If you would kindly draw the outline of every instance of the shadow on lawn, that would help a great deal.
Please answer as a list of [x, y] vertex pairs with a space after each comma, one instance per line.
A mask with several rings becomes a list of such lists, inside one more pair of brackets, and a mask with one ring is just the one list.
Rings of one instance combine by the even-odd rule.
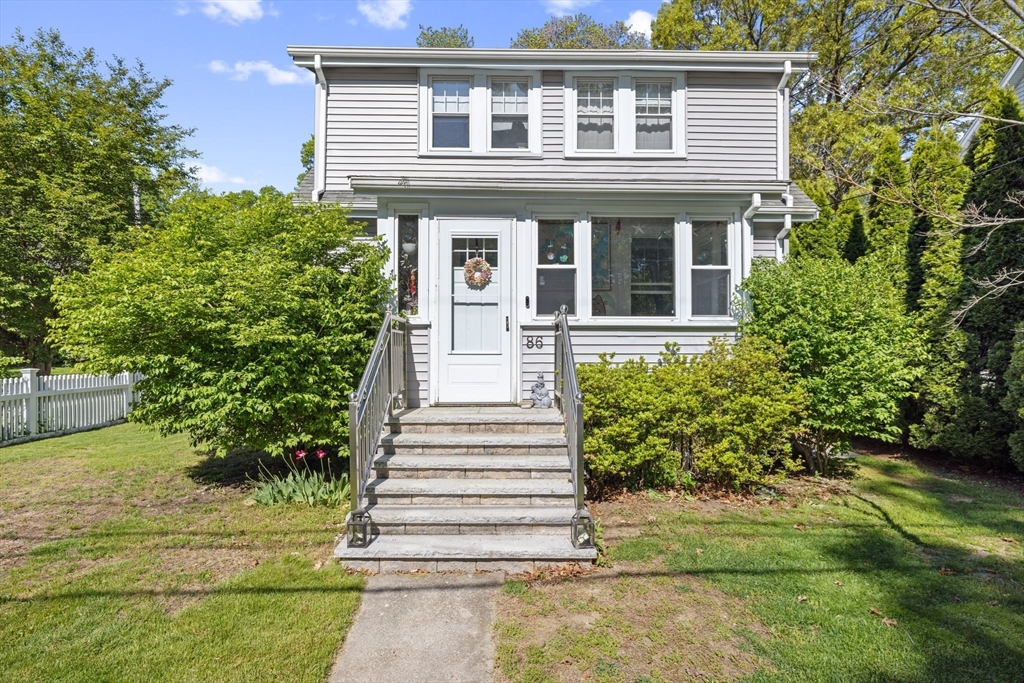
[[[235, 450], [224, 456], [219, 456], [212, 452], [205, 453], [202, 460], [195, 465], [186, 468], [186, 474], [197, 483], [208, 486], [233, 487], [248, 487], [267, 475], [285, 477], [290, 473], [289, 466], [282, 457], [275, 457], [261, 451]], [[330, 451], [323, 461], [313, 459], [308, 467], [317, 472], [323, 467], [336, 474], [348, 473], [348, 459], [338, 457], [336, 452]], [[300, 470], [305, 468], [306, 464], [296, 463]]]

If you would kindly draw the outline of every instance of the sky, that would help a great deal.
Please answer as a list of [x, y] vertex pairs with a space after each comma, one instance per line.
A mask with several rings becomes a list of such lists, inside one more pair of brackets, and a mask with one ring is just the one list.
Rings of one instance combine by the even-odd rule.
[[619, 19], [646, 33], [662, 0], [273, 0], [0, 0], [0, 43], [7, 44], [18, 28], [27, 36], [39, 29], [58, 29], [67, 45], [76, 50], [92, 47], [102, 60], [115, 56], [142, 63], [151, 76], [173, 80], [163, 99], [167, 123], [196, 129], [188, 144], [202, 155], [194, 162], [203, 185], [217, 192], [274, 186], [283, 191], [292, 191], [301, 168], [298, 150], [313, 131], [314, 105], [313, 74], [293, 66], [285, 50], [288, 44], [355, 46], [414, 46], [419, 24], [435, 27], [465, 25], [479, 48], [507, 47], [520, 29], [540, 26], [550, 17], [584, 11], [605, 24]]

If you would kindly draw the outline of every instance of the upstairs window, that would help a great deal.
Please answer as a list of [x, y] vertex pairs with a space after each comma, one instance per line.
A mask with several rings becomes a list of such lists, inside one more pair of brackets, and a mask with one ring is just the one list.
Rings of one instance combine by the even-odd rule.
[[528, 99], [529, 85], [528, 80], [494, 80], [491, 85], [491, 149], [527, 149], [529, 145], [529, 103]]
[[432, 147], [442, 149], [468, 149], [470, 145], [470, 80], [445, 79], [432, 81], [432, 128], [431, 133]]
[[615, 109], [614, 102], [615, 81], [610, 79], [595, 81], [578, 81], [576, 91], [576, 116], [577, 114], [576, 147], [580, 150], [614, 150]]
[[638, 82], [635, 86], [635, 103], [636, 127], [635, 150], [645, 150], [672, 151], [672, 84], [668, 82]]

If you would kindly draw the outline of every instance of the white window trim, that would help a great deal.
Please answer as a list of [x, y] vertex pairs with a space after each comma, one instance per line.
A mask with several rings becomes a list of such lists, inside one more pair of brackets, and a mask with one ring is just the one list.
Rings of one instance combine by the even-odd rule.
[[[626, 72], [576, 72], [566, 71], [563, 94], [564, 113], [564, 146], [566, 158], [624, 158], [647, 159], [686, 158], [686, 74], [668, 75], [653, 72], [640, 75]], [[604, 80], [617, 80], [614, 95], [614, 126], [613, 139], [616, 147], [611, 150], [577, 150], [577, 119], [576, 86], [579, 81]], [[635, 111], [635, 83], [640, 82], [667, 82], [672, 83], [672, 150], [665, 151], [649, 150], [636, 150]]]
[[[482, 72], [463, 69], [419, 69], [419, 89], [418, 145], [419, 157], [537, 157], [541, 156], [542, 127], [541, 72]], [[507, 79], [529, 79], [528, 100], [529, 117], [528, 124], [530, 145], [528, 149], [490, 149], [490, 79]], [[469, 114], [470, 144], [469, 148], [432, 148], [433, 115], [431, 91], [433, 81], [448, 79], [470, 80], [470, 110]]]
[[[684, 217], [682, 275], [686, 284], [683, 303], [684, 320], [691, 323], [699, 323], [736, 322], [736, 316], [731, 314], [722, 316], [693, 315], [692, 308], [693, 234], [693, 224], [697, 221], [728, 221], [727, 233], [729, 242], [728, 252], [731, 290], [734, 295], [742, 279], [743, 271], [743, 251], [744, 253], [742, 222], [735, 213], [703, 213], [701, 214], [689, 214]], [[697, 267], [697, 269], [724, 269], [724, 267]]]

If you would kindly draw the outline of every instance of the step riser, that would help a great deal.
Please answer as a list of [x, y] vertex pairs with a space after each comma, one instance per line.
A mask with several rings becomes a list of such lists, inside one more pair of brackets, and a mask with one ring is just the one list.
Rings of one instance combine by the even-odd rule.
[[519, 574], [546, 568], [573, 566], [586, 566], [591, 563], [536, 560], [491, 560], [485, 561], [463, 560], [341, 560], [344, 566], [357, 571], [367, 571], [375, 573], [422, 572], [503, 572], [509, 574]]
[[570, 536], [571, 531], [568, 524], [553, 525], [455, 524], [426, 524], [422, 525], [412, 524], [379, 524], [373, 523], [374, 531], [380, 535], [520, 535]]
[[564, 426], [560, 424], [419, 424], [391, 424], [389, 431], [393, 434], [463, 434], [516, 435], [538, 434], [549, 435], [563, 434]]
[[376, 478], [396, 478], [460, 479], [553, 479], [568, 480], [570, 476], [570, 469], [560, 470], [528, 469], [504, 470], [491, 469], [483, 470], [456, 470], [420, 468], [392, 468], [374, 467], [374, 474]]
[[421, 505], [425, 506], [474, 505], [494, 505], [503, 506], [510, 505], [521, 506], [572, 507], [574, 498], [570, 495], [524, 496], [480, 495], [381, 495], [371, 492], [366, 495], [370, 505]]
[[534, 445], [508, 446], [467, 446], [447, 445], [427, 446], [384, 443], [378, 448], [378, 455], [511, 455], [515, 456], [532, 455], [560, 455], [568, 457], [567, 446], [538, 446]]

